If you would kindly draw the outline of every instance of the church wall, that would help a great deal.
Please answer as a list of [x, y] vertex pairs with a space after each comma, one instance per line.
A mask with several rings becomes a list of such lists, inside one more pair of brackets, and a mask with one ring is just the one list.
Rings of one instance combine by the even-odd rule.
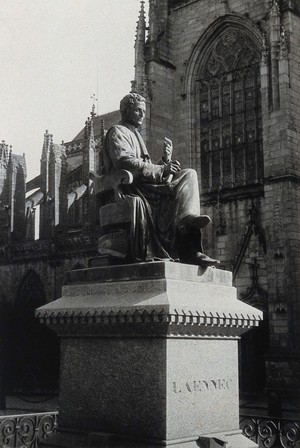
[[291, 391], [298, 389], [300, 374], [300, 364], [299, 360], [300, 348], [299, 320], [300, 312], [299, 292], [300, 288], [299, 274], [300, 270], [300, 215], [299, 211], [300, 191], [299, 185], [287, 181], [282, 183], [267, 185], [265, 189], [266, 193], [266, 203], [263, 213], [263, 220], [266, 231], [268, 246], [267, 266], [268, 272], [269, 311], [270, 321], [270, 349], [267, 359], [267, 366], [270, 386], [277, 388], [285, 387]]
[[[202, 212], [212, 217], [212, 223], [203, 232], [205, 250], [212, 256], [221, 260], [222, 268], [237, 270], [234, 282], [238, 289], [239, 298], [243, 298], [254, 287], [250, 269], [256, 259], [257, 269], [257, 280], [266, 308], [266, 318], [269, 312], [271, 350], [267, 359], [267, 381], [270, 388], [292, 390], [299, 387], [300, 365], [299, 359], [300, 277], [300, 210], [299, 191], [300, 145], [300, 18], [288, 9], [287, 2], [280, 2], [280, 22], [285, 28], [285, 36], [289, 51], [288, 58], [279, 54], [280, 41], [277, 42], [278, 77], [276, 81], [276, 65], [271, 73], [270, 51], [266, 71], [261, 70], [264, 167], [264, 184], [259, 188], [247, 188], [238, 197], [214, 198], [201, 194]], [[171, 60], [176, 69], [167, 68], [156, 61], [148, 61], [147, 65], [152, 92], [151, 127], [152, 138], [156, 140], [173, 129], [174, 158], [179, 159], [183, 168], [192, 166], [199, 171], [200, 161], [200, 151], [195, 151], [197, 136], [194, 92], [189, 90], [187, 79], [191, 59], [195, 53], [195, 47], [208, 28], [217, 20], [221, 22], [228, 12], [233, 14], [234, 20], [239, 20], [239, 27], [244, 21], [248, 30], [256, 36], [257, 42], [263, 38], [263, 29], [266, 33], [268, 49], [270, 50], [270, 30], [272, 25], [269, 12], [273, 2], [260, 0], [249, 1], [233, 0], [214, 2], [201, 0], [194, 2], [174, 2], [174, 7], [170, 9], [169, 39]], [[255, 227], [257, 235], [253, 233], [243, 252], [244, 237], [250, 225], [249, 208], [256, 207]], [[174, 109], [173, 126], [166, 126], [167, 112], [166, 105], [170, 105], [172, 100]], [[274, 103], [274, 92], [278, 81], [279, 104]], [[238, 257], [242, 254], [242, 260], [238, 264]]]
[[150, 81], [151, 97], [151, 102], [149, 119], [150, 129], [149, 143], [146, 144], [151, 153], [151, 158], [155, 161], [160, 159], [162, 155], [163, 144], [165, 136], [172, 139], [174, 134], [173, 109], [173, 87], [174, 69], [165, 66], [154, 61], [152, 61], [148, 66], [148, 77]]
[[300, 102], [300, 48], [299, 44], [300, 40], [300, 19], [299, 15], [291, 14], [284, 19], [285, 26], [289, 33], [290, 50], [289, 63], [289, 68], [290, 82], [288, 86], [290, 90], [290, 94], [283, 97], [281, 99], [286, 109], [290, 109], [290, 114], [287, 129], [287, 134], [288, 144], [291, 148], [291, 165], [299, 176], [300, 172], [300, 110], [299, 106]]
[[[173, 129], [174, 158], [180, 160], [182, 167], [197, 167], [199, 160], [195, 159], [200, 155], [195, 153], [195, 144], [193, 133], [195, 126], [195, 119], [190, 112], [192, 99], [190, 97], [184, 82], [186, 75], [188, 62], [196, 44], [209, 25], [213, 23], [219, 16], [225, 13], [224, 6], [221, 2], [216, 3], [204, 0], [204, 1], [193, 2], [189, 5], [183, 7], [179, 6], [171, 10], [170, 20], [172, 24], [171, 47], [172, 62], [177, 69], [172, 72], [173, 76], [166, 77], [164, 72], [172, 70], [163, 67], [157, 63], [150, 62], [149, 79], [153, 80], [155, 75], [155, 81], [152, 85], [153, 93], [151, 119], [151, 132], [154, 140], [160, 135], [166, 134], [168, 129], [165, 124], [167, 117], [166, 103], [171, 103], [170, 94], [174, 102]], [[220, 217], [216, 204], [202, 208], [202, 213], [208, 213], [213, 219], [213, 223], [206, 231], [209, 249], [212, 256], [220, 257], [222, 262], [230, 269], [233, 265], [237, 250], [237, 241], [241, 240], [248, 221], [247, 212], [249, 201], [241, 199], [223, 204], [222, 214], [229, 225], [227, 232], [228, 236], [226, 244], [223, 236], [215, 237], [219, 225]], [[253, 20], [258, 20], [262, 18], [266, 11], [264, 2], [257, 0], [250, 3], [241, 1], [228, 1], [229, 11], [240, 14], [245, 14]], [[156, 97], [161, 102], [157, 105]], [[249, 287], [249, 276], [247, 272], [248, 283]], [[246, 277], [243, 282], [247, 282]]]
[[1, 288], [1, 296], [0, 294], [1, 301], [11, 301], [14, 294], [13, 287], [11, 279], [11, 267], [8, 265], [1, 265], [0, 268]]
[[[39, 256], [28, 248], [27, 249], [26, 251], [28, 258], [32, 258], [25, 262], [20, 261], [8, 264], [0, 264], [1, 292], [1, 297], [13, 304], [18, 294], [18, 291], [26, 274], [31, 270], [35, 271], [40, 278], [45, 288], [46, 302], [47, 303], [61, 297], [62, 288], [66, 272], [79, 265], [83, 267], [87, 267], [89, 258], [91, 258], [91, 255], [72, 254], [66, 254], [65, 258], [61, 260], [53, 260], [49, 261], [46, 257], [44, 252], [42, 259], [38, 260]], [[31, 244], [27, 243], [27, 248]]]
[[290, 51], [287, 62], [279, 60], [279, 92], [280, 98], [278, 110], [271, 106], [269, 110], [264, 110], [264, 152], [265, 174], [266, 179], [264, 188], [265, 202], [262, 218], [266, 232], [268, 245], [268, 254], [267, 258], [270, 325], [270, 351], [267, 358], [267, 369], [269, 381], [269, 386], [276, 389], [285, 388], [292, 393], [300, 387], [300, 369], [299, 322], [300, 304], [299, 300], [300, 290], [299, 276], [300, 268], [299, 258], [300, 240], [299, 163], [300, 114], [299, 50], [299, 17], [284, 10], [282, 19], [287, 33], [287, 41]]
[[[172, 12], [171, 17], [173, 24], [173, 58], [176, 69], [174, 88], [175, 115], [174, 120], [174, 128], [176, 132], [174, 140], [178, 143], [178, 158], [183, 160], [184, 166], [190, 166], [190, 162], [193, 162], [192, 154], [190, 160], [187, 160], [187, 148], [189, 148], [189, 153], [194, 143], [190, 139], [190, 131], [194, 125], [189, 116], [189, 99], [185, 98], [186, 92], [183, 85], [183, 80], [185, 76], [188, 61], [191, 55], [192, 50], [204, 32], [219, 16], [224, 14], [224, 6], [219, 2], [217, 8], [213, 2], [204, 0], [193, 3], [188, 6], [176, 9]], [[265, 5], [261, 0], [257, 0], [250, 3], [238, 0], [230, 2], [228, 2], [229, 10], [234, 13], [245, 14], [253, 20], [260, 20], [265, 13]]]
[[[253, 264], [253, 259], [256, 258], [259, 264], [258, 273], [260, 287], [267, 291], [268, 283], [266, 265], [266, 255], [263, 243], [260, 239], [260, 235], [256, 235], [252, 232], [249, 243], [245, 248], [245, 253], [242, 264], [237, 265], [237, 260], [244, 242], [244, 238], [249, 227], [250, 218], [249, 214], [253, 210], [252, 197], [244, 200], [234, 200], [223, 203], [207, 205], [202, 208], [202, 213], [208, 214], [212, 218], [212, 222], [207, 228], [203, 230], [204, 244], [204, 249], [218, 259], [221, 263], [221, 267], [234, 272], [234, 284], [237, 288], [239, 298], [247, 292], [247, 288], [251, 287], [250, 270], [250, 265]], [[260, 198], [254, 201], [256, 210], [260, 215], [264, 205], [264, 200]]]

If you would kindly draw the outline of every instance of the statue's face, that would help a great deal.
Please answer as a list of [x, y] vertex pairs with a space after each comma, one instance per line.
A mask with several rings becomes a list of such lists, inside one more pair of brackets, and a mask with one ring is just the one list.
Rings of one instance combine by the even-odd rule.
[[143, 122], [145, 116], [146, 110], [146, 106], [144, 102], [136, 102], [130, 107], [128, 107], [126, 115], [127, 121], [134, 126], [137, 127], [141, 126]]

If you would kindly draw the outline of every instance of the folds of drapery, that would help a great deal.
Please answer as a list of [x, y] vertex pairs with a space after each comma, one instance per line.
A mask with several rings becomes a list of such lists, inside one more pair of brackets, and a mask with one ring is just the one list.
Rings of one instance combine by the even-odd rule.
[[143, 261], [156, 258], [163, 259], [169, 258], [174, 259], [178, 258], [178, 254], [176, 246], [176, 229], [179, 222], [186, 216], [191, 214], [196, 215], [200, 215], [200, 209], [197, 176], [194, 170], [183, 170], [175, 176], [170, 184], [147, 184], [131, 185], [124, 190], [123, 201], [132, 210], [131, 223], [131, 251], [134, 255], [135, 261]]

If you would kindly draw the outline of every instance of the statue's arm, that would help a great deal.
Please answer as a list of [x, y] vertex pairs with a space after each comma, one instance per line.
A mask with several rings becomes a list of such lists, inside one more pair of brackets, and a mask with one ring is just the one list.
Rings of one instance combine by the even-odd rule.
[[145, 161], [135, 156], [135, 152], [132, 143], [126, 134], [121, 132], [118, 128], [110, 130], [109, 134], [106, 141], [106, 149], [108, 152], [113, 166], [115, 170], [124, 169], [129, 171], [134, 175], [132, 176], [142, 182], [149, 183], [162, 183], [163, 181], [164, 165], [159, 165], [151, 163], [149, 160]]

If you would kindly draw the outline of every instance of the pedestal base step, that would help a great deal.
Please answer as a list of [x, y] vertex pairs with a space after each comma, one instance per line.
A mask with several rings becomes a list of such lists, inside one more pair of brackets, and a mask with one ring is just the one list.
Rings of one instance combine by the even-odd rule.
[[39, 447], [48, 448], [157, 448], [161, 447], [178, 448], [257, 448], [258, 445], [243, 435], [240, 430], [233, 432], [201, 435], [197, 438], [163, 441], [145, 441], [128, 439], [124, 439], [114, 434], [102, 433], [90, 433], [62, 431], [43, 441], [39, 445]]

